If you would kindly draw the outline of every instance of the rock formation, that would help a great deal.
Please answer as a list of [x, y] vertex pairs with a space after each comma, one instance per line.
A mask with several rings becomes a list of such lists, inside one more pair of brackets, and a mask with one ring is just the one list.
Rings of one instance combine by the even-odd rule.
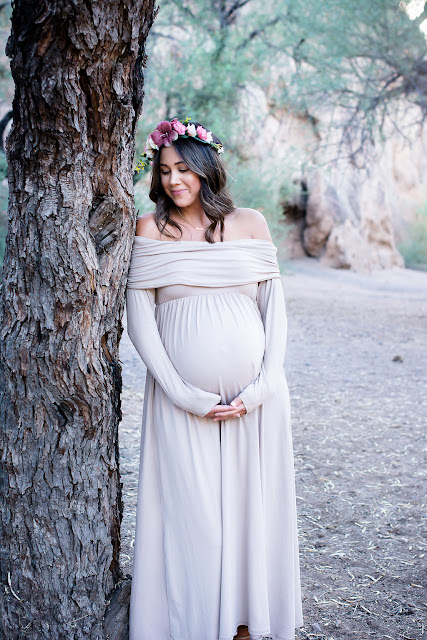
[[[427, 174], [427, 130], [411, 130], [412, 142], [406, 141], [397, 134], [391, 134], [383, 148], [378, 147], [376, 160], [367, 163], [365, 168], [359, 169], [347, 160], [332, 161], [332, 151], [322, 145], [331, 139], [331, 115], [328, 111], [305, 117], [298, 117], [282, 109], [273, 116], [265, 94], [258, 92], [250, 105], [244, 104], [248, 136], [251, 128], [247, 118], [247, 112], [263, 114], [263, 135], [252, 142], [251, 153], [256, 153], [260, 161], [266, 163], [266, 141], [271, 141], [268, 150], [269, 161], [292, 167], [294, 188], [291, 195], [283, 203], [288, 229], [288, 237], [284, 244], [288, 257], [312, 256], [333, 267], [364, 271], [405, 266], [396, 245], [403, 240], [406, 227], [414, 219], [416, 211], [427, 197], [425, 178]], [[333, 136], [339, 140], [340, 130], [336, 124]], [[284, 173], [284, 180], [290, 179]]]

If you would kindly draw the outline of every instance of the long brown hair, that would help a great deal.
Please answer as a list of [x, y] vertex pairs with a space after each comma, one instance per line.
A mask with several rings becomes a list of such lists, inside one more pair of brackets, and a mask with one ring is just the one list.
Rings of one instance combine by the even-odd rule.
[[[201, 181], [200, 200], [201, 205], [207, 217], [211, 222], [205, 233], [206, 242], [214, 243], [214, 234], [219, 225], [221, 242], [223, 241], [224, 223], [224, 217], [236, 209], [227, 188], [227, 175], [223, 164], [216, 150], [208, 144], [203, 143], [191, 138], [178, 137], [173, 146], [186, 165], [199, 176]], [[149, 196], [152, 201], [156, 203], [154, 218], [157, 226], [161, 233], [172, 237], [176, 237], [166, 229], [167, 224], [177, 228], [182, 236], [182, 227], [170, 217], [174, 204], [162, 187], [160, 173], [160, 150], [153, 159], [151, 185]], [[216, 144], [221, 142], [214, 135], [213, 140]], [[197, 127], [200, 123], [192, 123]]]

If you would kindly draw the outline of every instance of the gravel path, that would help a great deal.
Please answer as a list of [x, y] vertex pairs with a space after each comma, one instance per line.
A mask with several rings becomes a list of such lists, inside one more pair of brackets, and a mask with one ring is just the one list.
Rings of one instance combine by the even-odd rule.
[[[427, 399], [426, 369], [427, 341], [427, 273], [408, 270], [383, 271], [368, 275], [330, 269], [309, 258], [282, 264], [289, 322], [286, 368], [292, 403], [305, 627], [297, 632], [297, 640], [331, 640], [364, 639], [421, 640], [427, 637], [426, 433]], [[122, 534], [122, 566], [125, 573], [131, 573], [139, 457], [139, 440], [144, 384], [144, 368], [125, 333], [120, 350], [124, 370], [123, 419], [120, 432], [121, 466], [125, 505]]]

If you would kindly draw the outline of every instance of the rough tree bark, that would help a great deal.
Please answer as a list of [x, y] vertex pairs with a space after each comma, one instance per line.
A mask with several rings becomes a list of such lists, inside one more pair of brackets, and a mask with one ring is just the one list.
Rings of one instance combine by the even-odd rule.
[[132, 177], [135, 132], [142, 105], [144, 46], [155, 12], [153, 0], [15, 0], [12, 18], [12, 32], [7, 46], [16, 87], [13, 109], [13, 126], [8, 139], [9, 182], [10, 189], [9, 224], [0, 302], [0, 445], [1, 449], [0, 498], [1, 577], [0, 638], [10, 640], [104, 639], [103, 617], [109, 597], [122, 576], [119, 564], [120, 532], [122, 509], [118, 449], [121, 373], [118, 355], [125, 286], [135, 220]]

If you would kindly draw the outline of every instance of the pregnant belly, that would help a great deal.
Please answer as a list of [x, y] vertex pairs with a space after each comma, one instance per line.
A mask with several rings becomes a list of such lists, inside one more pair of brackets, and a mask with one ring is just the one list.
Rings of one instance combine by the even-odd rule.
[[170, 358], [178, 372], [185, 380], [202, 389], [218, 393], [228, 402], [259, 375], [265, 347], [265, 336], [262, 321], [254, 302], [247, 296], [239, 294], [217, 294], [185, 297], [162, 304], [157, 309], [157, 320], [161, 337]]

